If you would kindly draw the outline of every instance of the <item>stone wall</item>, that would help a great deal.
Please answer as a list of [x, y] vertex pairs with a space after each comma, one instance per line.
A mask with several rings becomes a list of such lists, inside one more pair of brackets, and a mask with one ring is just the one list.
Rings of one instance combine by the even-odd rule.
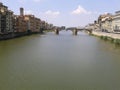
[[93, 31], [92, 34], [98, 36], [105, 36], [110, 37], [114, 39], [120, 39], [120, 34], [118, 33], [109, 33], [101, 32], [97, 32]]

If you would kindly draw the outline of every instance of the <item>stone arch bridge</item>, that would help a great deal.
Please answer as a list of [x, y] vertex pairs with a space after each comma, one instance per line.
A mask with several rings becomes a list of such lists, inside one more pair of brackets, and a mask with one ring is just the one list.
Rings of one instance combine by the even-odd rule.
[[[68, 30], [72, 31], [73, 35], [77, 35], [79, 31], [84, 31], [90, 34], [92, 33], [92, 29], [87, 29], [83, 28], [77, 29], [79, 28], [74, 28], [70, 29], [66, 29], [66, 32]], [[55, 34], [59, 35], [59, 32], [62, 30], [58, 29], [56, 29], [54, 30]]]

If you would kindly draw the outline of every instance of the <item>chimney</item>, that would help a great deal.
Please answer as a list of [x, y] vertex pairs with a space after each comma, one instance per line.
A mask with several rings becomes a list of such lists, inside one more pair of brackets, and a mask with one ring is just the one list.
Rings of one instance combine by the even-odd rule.
[[20, 8], [20, 15], [23, 16], [24, 14], [24, 8]]

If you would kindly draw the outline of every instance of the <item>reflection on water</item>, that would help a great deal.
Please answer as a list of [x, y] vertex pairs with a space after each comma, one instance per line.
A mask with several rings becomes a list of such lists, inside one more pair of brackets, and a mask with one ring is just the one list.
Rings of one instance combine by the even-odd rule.
[[15, 39], [3, 41], [0, 41], [0, 90], [120, 90], [120, 47], [114, 45], [109, 42], [106, 42], [95, 37], [90, 36], [82, 32], [79, 32], [77, 36], [72, 35], [72, 31], [62, 31], [61, 30], [60, 35], [56, 35], [52, 32], [48, 33], [44, 35], [37, 35], [27, 36]]

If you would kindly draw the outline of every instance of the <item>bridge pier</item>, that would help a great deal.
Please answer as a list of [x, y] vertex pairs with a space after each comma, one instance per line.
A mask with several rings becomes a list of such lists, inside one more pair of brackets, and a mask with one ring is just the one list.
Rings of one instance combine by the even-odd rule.
[[59, 35], [57, 34], [59, 34], [59, 30], [57, 29], [55, 29], [55, 34]]
[[73, 35], [77, 35], [78, 31], [79, 30], [75, 29], [73, 31]]

